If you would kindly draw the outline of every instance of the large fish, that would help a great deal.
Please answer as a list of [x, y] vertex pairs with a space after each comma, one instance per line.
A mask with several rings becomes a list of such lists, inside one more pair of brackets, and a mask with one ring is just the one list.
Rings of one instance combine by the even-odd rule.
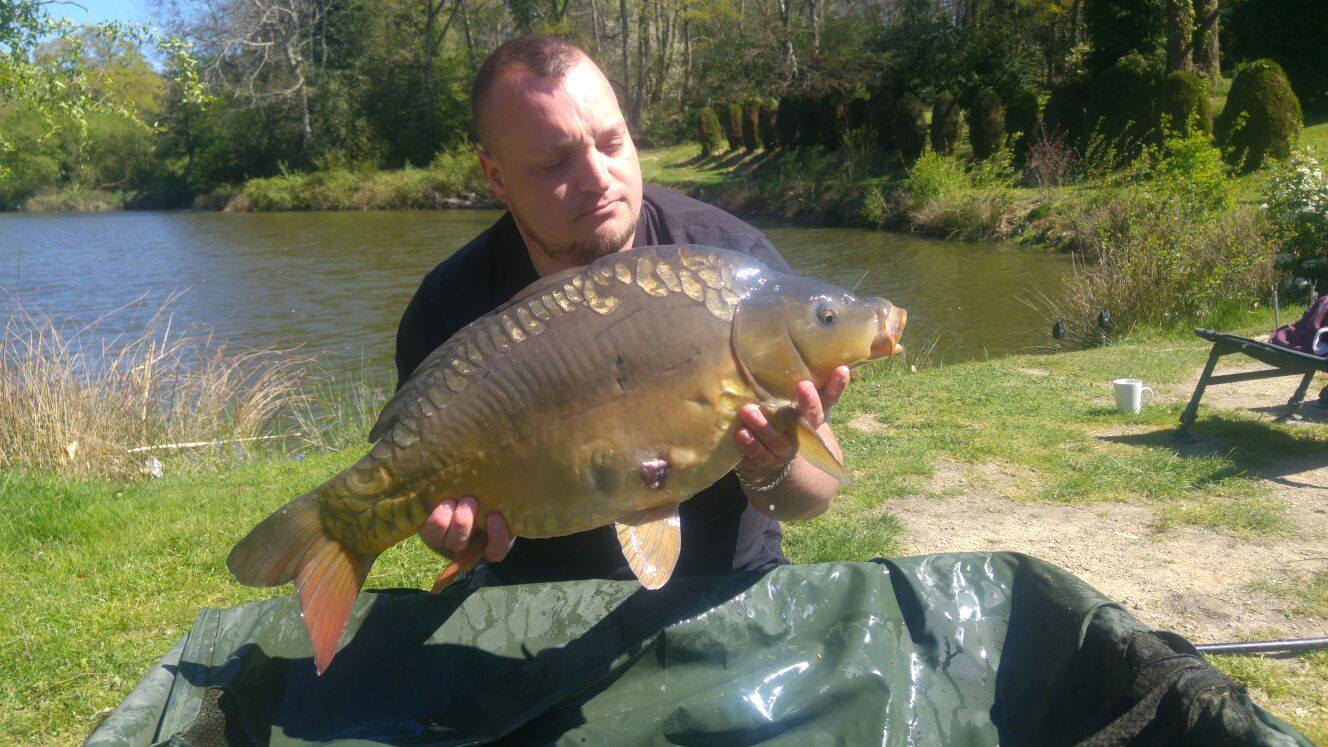
[[[374, 444], [367, 455], [319, 487], [285, 505], [254, 528], [230, 553], [227, 566], [242, 584], [271, 587], [295, 581], [319, 674], [333, 657], [355, 598], [378, 554], [418, 532], [434, 507], [446, 497], [474, 495], [481, 516], [499, 510], [516, 537], [558, 537], [614, 523], [625, 558], [641, 583], [650, 590], [662, 586], [672, 573], [680, 547], [679, 504], [731, 471], [743, 456], [734, 438], [738, 407], [757, 402], [810, 462], [842, 481], [849, 477], [818, 435], [794, 410], [796, 382], [809, 379], [820, 388], [835, 368], [896, 354], [907, 313], [880, 298], [859, 300], [839, 286], [778, 273], [744, 255], [708, 247], [668, 246], [633, 249], [536, 281], [506, 304], [461, 330], [432, 353], [384, 409], [369, 435]], [[445, 569], [435, 590], [475, 563], [483, 545], [482, 537]]]

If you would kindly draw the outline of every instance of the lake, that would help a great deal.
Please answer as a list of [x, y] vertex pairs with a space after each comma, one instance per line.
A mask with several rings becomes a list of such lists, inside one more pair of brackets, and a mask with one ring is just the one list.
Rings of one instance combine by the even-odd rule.
[[[101, 214], [0, 215], [0, 308], [15, 303], [79, 325], [107, 315], [97, 328], [100, 335], [134, 334], [170, 294], [183, 292], [171, 305], [174, 327], [210, 331], [230, 344], [247, 347], [296, 347], [315, 354], [331, 369], [345, 369], [367, 364], [371, 370], [390, 376], [396, 324], [423, 275], [500, 216], [496, 210], [296, 213], [132, 212]], [[932, 347], [932, 357], [949, 362], [1028, 349], [1049, 344], [1047, 316], [1036, 299], [1060, 293], [1071, 263], [1063, 256], [1003, 245], [944, 242], [908, 235], [863, 230], [760, 225], [797, 272], [856, 288], [859, 295], [881, 295], [910, 311], [904, 342], [907, 348]]]

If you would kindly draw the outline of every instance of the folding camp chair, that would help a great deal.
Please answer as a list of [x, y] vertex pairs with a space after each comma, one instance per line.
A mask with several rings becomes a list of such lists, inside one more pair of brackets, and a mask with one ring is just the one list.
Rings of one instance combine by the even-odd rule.
[[[1197, 328], [1195, 334], [1214, 343], [1204, 370], [1197, 384], [1189, 404], [1181, 415], [1181, 427], [1176, 436], [1178, 440], [1192, 440], [1189, 430], [1196, 418], [1198, 406], [1206, 387], [1211, 384], [1234, 383], [1275, 377], [1302, 376], [1300, 384], [1288, 403], [1285, 411], [1277, 418], [1276, 422], [1286, 422], [1297, 416], [1315, 373], [1328, 373], [1328, 359], [1235, 335]], [[1270, 369], [1213, 376], [1213, 372], [1220, 357], [1240, 352], [1273, 367]]]

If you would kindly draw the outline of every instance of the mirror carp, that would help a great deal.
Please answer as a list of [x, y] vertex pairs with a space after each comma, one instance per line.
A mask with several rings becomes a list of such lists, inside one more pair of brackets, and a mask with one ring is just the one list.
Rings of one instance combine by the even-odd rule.
[[[252, 587], [295, 583], [320, 675], [334, 656], [351, 608], [377, 555], [418, 532], [435, 506], [445, 498], [473, 495], [481, 517], [499, 510], [515, 536], [543, 539], [614, 524], [626, 561], [645, 588], [658, 589], [670, 578], [680, 550], [679, 504], [730, 472], [743, 457], [734, 437], [741, 405], [758, 404], [808, 461], [845, 483], [850, 476], [813, 428], [795, 410], [797, 381], [809, 380], [822, 388], [834, 368], [896, 355], [907, 314], [881, 298], [858, 299], [844, 289], [819, 281], [777, 273], [746, 255], [705, 246], [661, 246], [631, 249], [536, 281], [509, 302], [465, 327], [434, 351], [387, 404], [370, 432], [370, 452], [316, 489], [291, 501], [256, 526], [231, 552], [226, 565], [237, 580]], [[479, 535], [439, 576], [436, 592], [477, 562], [485, 542]], [[796, 510], [771, 506], [776, 519], [801, 518]]]

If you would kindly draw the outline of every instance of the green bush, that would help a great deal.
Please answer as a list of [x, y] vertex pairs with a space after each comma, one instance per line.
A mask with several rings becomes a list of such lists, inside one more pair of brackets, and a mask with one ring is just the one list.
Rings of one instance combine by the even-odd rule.
[[721, 121], [725, 126], [725, 133], [730, 149], [736, 149], [743, 146], [742, 127], [743, 110], [741, 104], [731, 103], [721, 108], [727, 114]]
[[983, 88], [976, 96], [969, 114], [969, 136], [975, 158], [985, 160], [1001, 150], [1004, 144], [1005, 124], [1005, 114], [1003, 105], [997, 93], [992, 88]]
[[1277, 257], [1279, 267], [1291, 276], [1313, 280], [1321, 292], [1328, 287], [1328, 155], [1304, 151], [1295, 154], [1269, 179], [1264, 196], [1264, 209], [1276, 228], [1281, 250]]
[[770, 101], [762, 101], [758, 116], [758, 134], [763, 147], [767, 150], [774, 150], [779, 147], [779, 140], [777, 126], [778, 116], [776, 103]]
[[721, 124], [716, 112], [711, 106], [704, 106], [697, 112], [697, 126], [698, 138], [704, 156], [712, 156], [723, 152], [726, 142]]
[[923, 104], [915, 95], [909, 93], [903, 95], [895, 105], [893, 115], [893, 139], [895, 146], [905, 158], [911, 160], [917, 158], [922, 152], [926, 144], [927, 134]]
[[1183, 206], [1190, 213], [1218, 212], [1229, 209], [1234, 203], [1234, 183], [1228, 176], [1220, 153], [1213, 145], [1209, 136], [1196, 130], [1185, 136], [1172, 132], [1159, 145], [1148, 148], [1145, 153], [1143, 173], [1152, 183], [1152, 188], [1162, 192], [1169, 192], [1174, 196], [1175, 204]]
[[45, 136], [47, 130], [39, 112], [22, 107], [0, 108], [0, 209], [18, 208], [27, 198], [40, 190], [57, 187], [61, 179], [58, 144]]
[[877, 91], [871, 95], [868, 104], [868, 127], [876, 134], [876, 144], [882, 151], [887, 151], [895, 147], [894, 132], [894, 111], [895, 101], [891, 95], [884, 91]]
[[799, 126], [798, 144], [805, 146], [814, 146], [820, 144], [821, 140], [820, 130], [821, 116], [817, 98], [804, 96], [798, 98]]
[[846, 113], [841, 97], [835, 93], [821, 97], [817, 102], [818, 110], [818, 142], [833, 150], [838, 149], [842, 143]]
[[1235, 69], [1234, 63], [1265, 58], [1277, 61], [1282, 67], [1291, 85], [1307, 111], [1328, 114], [1328, 43], [1328, 4], [1320, 0], [1228, 0], [1220, 5], [1228, 14], [1221, 18], [1222, 65]]
[[937, 199], [954, 195], [971, 187], [972, 183], [970, 177], [961, 160], [955, 156], [933, 152], [924, 153], [914, 162], [904, 183], [904, 190], [911, 209], [918, 209]]
[[749, 152], [755, 151], [759, 146], [758, 134], [760, 107], [759, 102], [750, 100], [741, 106], [741, 135], [744, 149]]
[[1140, 54], [1136, 52], [1122, 57], [1093, 80], [1087, 101], [1087, 122], [1091, 131], [1096, 131], [1126, 153], [1135, 153], [1154, 132], [1156, 94], [1160, 75], [1158, 69]]
[[798, 143], [799, 113], [798, 101], [796, 97], [786, 95], [780, 98], [777, 106], [775, 121], [779, 146], [784, 149], [791, 148]]
[[1194, 214], [1188, 210], [1174, 190], [1159, 190], [1154, 182], [1144, 182], [1106, 188], [1068, 200], [1057, 208], [1070, 214], [1068, 234], [1075, 235], [1084, 260], [1068, 280], [1066, 292], [1060, 295], [1058, 315], [1068, 319], [1091, 319], [1103, 307], [1109, 311], [1118, 334], [1138, 325], [1210, 324], [1235, 309], [1248, 307], [1260, 300], [1272, 279], [1272, 248], [1265, 219], [1254, 208]]
[[1081, 82], [1071, 81], [1052, 89], [1044, 109], [1043, 120], [1049, 136], [1053, 138], [1063, 140], [1070, 145], [1076, 147], [1083, 143], [1088, 132], [1086, 111], [1088, 96], [1088, 87]]
[[1280, 66], [1271, 60], [1260, 60], [1240, 66], [1236, 73], [1225, 107], [1214, 123], [1214, 134], [1229, 163], [1247, 171], [1259, 168], [1267, 157], [1284, 158], [1290, 154], [1291, 141], [1302, 125], [1300, 104]]
[[1027, 88], [1020, 88], [1010, 98], [1006, 107], [1006, 130], [1012, 139], [1012, 145], [1016, 156], [1022, 159], [1026, 157], [1030, 145], [1041, 136], [1042, 124], [1037, 94], [1034, 90]]
[[1174, 71], [1164, 79], [1159, 96], [1158, 108], [1160, 130], [1170, 130], [1185, 139], [1193, 133], [1210, 134], [1212, 126], [1211, 115], [1207, 90], [1207, 80], [1199, 74], [1191, 71]]
[[952, 153], [962, 137], [962, 128], [961, 111], [953, 96], [947, 92], [943, 91], [938, 94], [934, 103], [930, 131], [932, 149], [939, 153], [948, 154]]

